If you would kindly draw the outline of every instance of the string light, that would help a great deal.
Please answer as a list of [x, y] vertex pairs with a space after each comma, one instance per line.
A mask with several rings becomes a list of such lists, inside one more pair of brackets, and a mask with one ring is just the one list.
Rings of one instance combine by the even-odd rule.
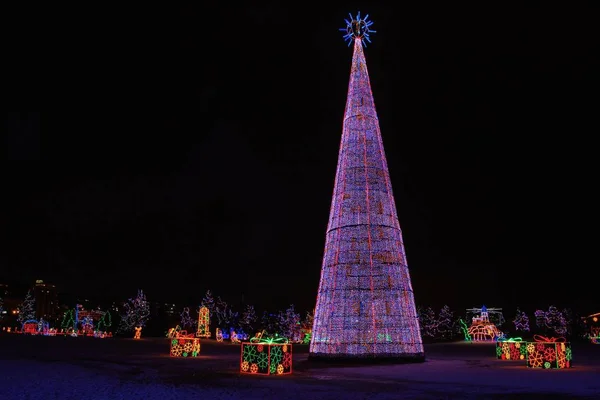
[[347, 22], [347, 39], [354, 41], [354, 49], [343, 129], [319, 287], [310, 347], [310, 358], [410, 358], [414, 360], [424, 359], [424, 352], [407, 263], [376, 112], [363, 50], [363, 39], [367, 40], [366, 30], [370, 25], [358, 16]]

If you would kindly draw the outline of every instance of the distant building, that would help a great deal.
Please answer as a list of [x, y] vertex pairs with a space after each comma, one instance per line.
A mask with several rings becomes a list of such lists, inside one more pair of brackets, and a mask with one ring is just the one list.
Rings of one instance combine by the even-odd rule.
[[16, 322], [19, 312], [19, 306], [22, 300], [16, 297], [14, 297], [7, 284], [0, 284], [0, 299], [1, 297], [3, 302], [2, 311], [2, 315], [0, 315], [0, 327], [16, 327]]
[[35, 300], [36, 319], [53, 320], [59, 316], [59, 309], [58, 292], [55, 285], [46, 283], [42, 280], [36, 280], [33, 292]]

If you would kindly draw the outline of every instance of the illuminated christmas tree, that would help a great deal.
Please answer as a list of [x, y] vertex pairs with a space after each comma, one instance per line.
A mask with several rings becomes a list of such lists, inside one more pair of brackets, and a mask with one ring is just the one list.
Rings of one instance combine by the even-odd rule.
[[515, 317], [513, 321], [515, 328], [516, 332], [528, 332], [530, 331], [530, 327], [529, 318], [525, 312], [522, 312], [518, 307], [517, 309]]
[[373, 98], [363, 48], [369, 37], [371, 22], [359, 15], [351, 17], [347, 22], [345, 39], [354, 44], [354, 50], [336, 175], [314, 320], [310, 350], [310, 358], [351, 358], [424, 360], [424, 352], [404, 247]]
[[23, 301], [19, 306], [19, 314], [17, 320], [21, 325], [27, 321], [35, 319], [35, 299], [30, 291], [28, 291]]
[[112, 319], [111, 315], [109, 311], [106, 311], [102, 316], [99, 321], [97, 325], [97, 329], [100, 331], [106, 331], [108, 327], [112, 326]]
[[123, 304], [123, 311], [121, 318], [119, 329], [120, 332], [125, 332], [130, 331], [138, 327], [144, 327], [150, 316], [150, 307], [145, 295], [142, 290], [138, 290], [138, 294], [135, 298], [131, 298]]

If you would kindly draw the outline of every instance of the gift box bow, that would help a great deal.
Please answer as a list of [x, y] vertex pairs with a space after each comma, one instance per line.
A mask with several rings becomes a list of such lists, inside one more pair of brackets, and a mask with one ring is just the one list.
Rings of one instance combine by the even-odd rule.
[[540, 335], [534, 335], [534, 340], [537, 342], [566, 342], [566, 339], [563, 337], [556, 338], [554, 337], [548, 337]]

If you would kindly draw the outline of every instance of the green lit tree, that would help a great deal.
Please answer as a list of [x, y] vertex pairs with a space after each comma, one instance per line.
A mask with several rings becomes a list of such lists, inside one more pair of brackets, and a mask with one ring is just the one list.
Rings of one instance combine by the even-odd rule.
[[111, 315], [109, 311], [106, 311], [99, 320], [97, 324], [98, 331], [104, 332], [108, 330], [106, 329], [112, 325], [112, 319]]
[[61, 323], [61, 328], [65, 330], [67, 330], [74, 327], [75, 323], [74, 312], [73, 308], [65, 312], [63, 316], [63, 319]]

